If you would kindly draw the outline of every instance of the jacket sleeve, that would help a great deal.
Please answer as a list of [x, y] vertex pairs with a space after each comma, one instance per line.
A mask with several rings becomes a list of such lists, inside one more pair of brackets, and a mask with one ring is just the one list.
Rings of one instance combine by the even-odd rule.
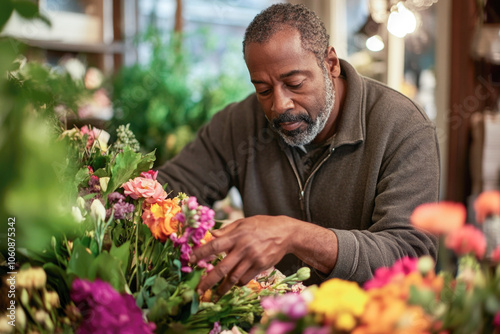
[[404, 256], [417, 257], [428, 254], [437, 259], [437, 238], [415, 229], [410, 222], [410, 216], [415, 208], [422, 203], [435, 202], [439, 199], [439, 178], [440, 174], [439, 157], [439, 148], [434, 125], [429, 120], [389, 145], [380, 169], [376, 185], [373, 213], [371, 218], [372, 224], [368, 229], [360, 229], [344, 230], [332, 229], [338, 237], [338, 260], [334, 269], [326, 278], [337, 277], [356, 281], [361, 283], [370, 279], [377, 268], [390, 266], [398, 259]]
[[167, 192], [173, 196], [179, 192], [183, 192], [190, 196], [196, 196], [199, 202], [210, 206], [216, 201], [224, 198], [233, 184], [233, 180], [231, 171], [232, 151], [230, 147], [232, 141], [230, 128], [231, 109], [236, 106], [233, 104], [218, 112], [209, 123], [200, 128], [195, 139], [189, 144], [176, 156], [162, 165], [158, 170], [158, 179], [161, 184], [167, 183]]

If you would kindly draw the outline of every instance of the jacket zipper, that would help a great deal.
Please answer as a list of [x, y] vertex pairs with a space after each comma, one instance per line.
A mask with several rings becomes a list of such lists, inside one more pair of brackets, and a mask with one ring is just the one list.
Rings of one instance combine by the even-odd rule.
[[[322, 161], [316, 166], [310, 174], [303, 186], [299, 176], [295, 165], [291, 159], [290, 158], [288, 159], [296, 177], [297, 182], [299, 186], [299, 198], [300, 206], [303, 218], [306, 221], [308, 221], [308, 216], [305, 210], [305, 194], [304, 190], [306, 189], [308, 183], [312, 177], [317, 171], [330, 157], [333, 152], [334, 152], [335, 148], [331, 148], [328, 153], [326, 157], [324, 157]], [[288, 153], [287, 156], [289, 156]]]

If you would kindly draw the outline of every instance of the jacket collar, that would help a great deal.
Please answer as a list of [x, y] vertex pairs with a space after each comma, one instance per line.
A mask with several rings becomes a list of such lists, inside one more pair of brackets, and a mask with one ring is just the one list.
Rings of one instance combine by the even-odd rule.
[[337, 133], [330, 147], [338, 147], [345, 144], [355, 144], [364, 140], [365, 134], [365, 112], [366, 101], [365, 90], [365, 83], [363, 79], [349, 63], [341, 59], [340, 62], [342, 70], [345, 75], [347, 84], [347, 90], [345, 99], [341, 113]]

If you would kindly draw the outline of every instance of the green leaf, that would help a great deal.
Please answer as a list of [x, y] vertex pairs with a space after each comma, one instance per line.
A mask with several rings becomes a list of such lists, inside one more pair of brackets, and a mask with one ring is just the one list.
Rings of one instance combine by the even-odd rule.
[[142, 156], [141, 160], [138, 164], [135, 172], [133, 176], [139, 176], [141, 172], [145, 172], [151, 169], [156, 159], [155, 152], [157, 151], [155, 150], [151, 152], [143, 156]]
[[88, 252], [86, 247], [78, 242], [75, 241], [74, 243], [72, 255], [68, 263], [68, 273], [73, 273], [77, 276], [81, 278], [91, 279], [95, 278], [91, 276], [89, 270], [91, 265], [95, 259], [93, 255]]
[[62, 268], [58, 266], [53, 263], [47, 263], [42, 266], [47, 275], [47, 285], [52, 287], [58, 294], [60, 299], [61, 305], [64, 308], [70, 301], [69, 292], [71, 288], [71, 280], [67, 273]]
[[30, 1], [14, 1], [12, 4], [14, 8], [19, 14], [21, 16], [29, 19], [34, 18], [38, 16], [38, 5]]
[[154, 282], [153, 286], [151, 290], [154, 295], [160, 294], [163, 291], [167, 289], [169, 285], [167, 281], [162, 277], [157, 277], [157, 278]]
[[139, 163], [141, 159], [141, 154], [133, 152], [127, 145], [123, 151], [116, 155], [115, 163], [112, 167], [111, 173], [112, 173], [108, 188], [105, 194], [106, 195], [116, 190], [120, 186], [131, 178]]
[[168, 315], [168, 311], [169, 307], [166, 300], [162, 299], [157, 299], [156, 302], [153, 307], [152, 307], [148, 316], [149, 320], [153, 322], [161, 321], [163, 319]]
[[129, 247], [130, 249], [130, 240], [128, 240], [128, 241], [121, 245], [121, 246], [117, 247], [113, 244], [110, 250], [110, 254], [114, 257], [120, 262], [121, 268], [124, 273], [127, 271], [128, 264], [130, 252]]
[[201, 276], [203, 271], [201, 270], [194, 270], [186, 276], [184, 284], [190, 288], [194, 290], [197, 286], [201, 278]]
[[123, 272], [120, 266], [121, 263], [114, 257], [107, 252], [102, 252], [91, 264], [89, 270], [88, 268], [89, 273], [92, 278], [99, 278], [111, 284], [115, 290], [121, 293], [125, 292], [125, 287], [127, 283]]
[[2, 31], [4, 26], [8, 21], [14, 9], [11, 1], [7, 0], [0, 2], [0, 31]]
[[191, 308], [190, 310], [192, 315], [197, 313], [199, 306], [199, 295], [195, 292], [193, 295], [191, 306]]

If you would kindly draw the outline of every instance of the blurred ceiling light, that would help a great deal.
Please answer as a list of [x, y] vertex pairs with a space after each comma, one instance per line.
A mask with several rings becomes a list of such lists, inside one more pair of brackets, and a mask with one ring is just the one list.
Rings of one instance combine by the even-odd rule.
[[398, 2], [396, 6], [392, 9], [388, 19], [387, 28], [390, 33], [397, 37], [403, 38], [406, 35], [415, 31], [417, 23], [414, 13], [409, 10], [404, 6], [403, 2]]
[[374, 35], [366, 40], [366, 47], [371, 51], [376, 52], [380, 51], [384, 49], [385, 45], [382, 39], [379, 35]]

